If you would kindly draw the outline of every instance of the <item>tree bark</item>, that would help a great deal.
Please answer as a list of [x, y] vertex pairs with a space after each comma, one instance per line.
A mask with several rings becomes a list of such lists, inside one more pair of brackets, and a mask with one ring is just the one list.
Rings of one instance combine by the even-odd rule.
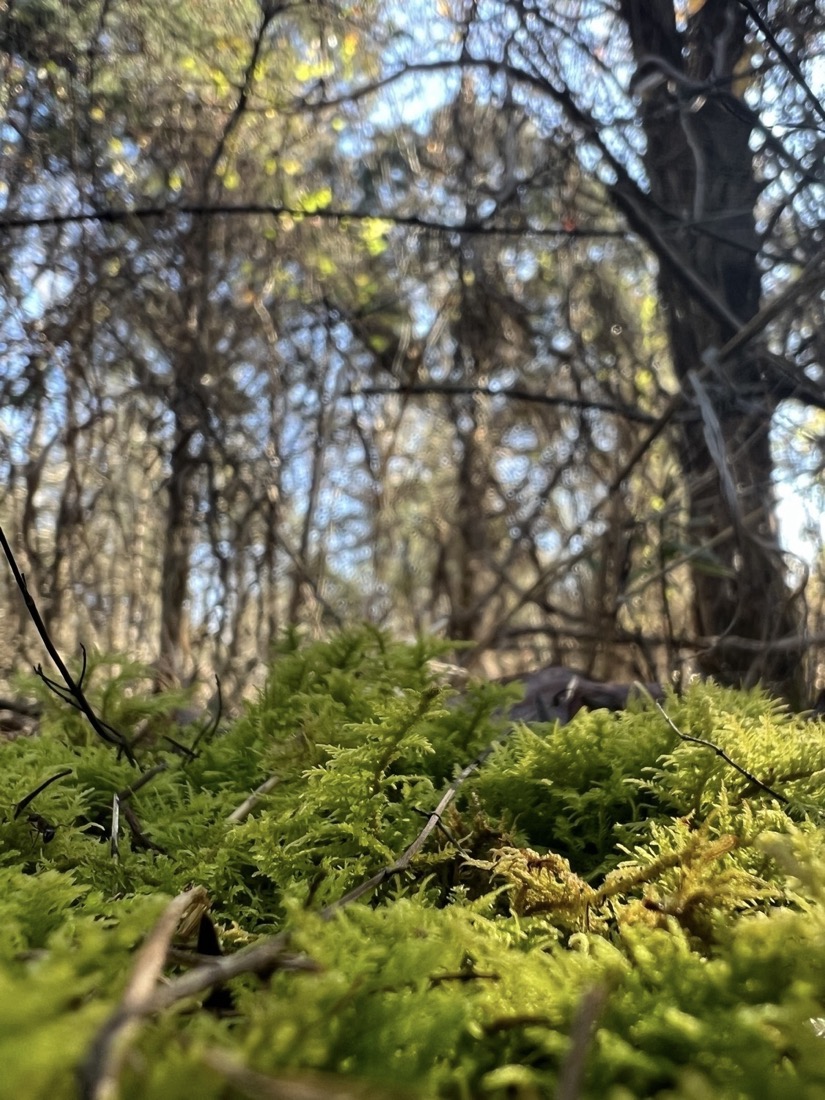
[[[749, 144], [755, 116], [735, 94], [735, 68], [745, 49], [746, 16], [743, 8], [726, 0], [707, 0], [680, 30], [676, 23], [672, 0], [620, 0], [637, 64], [637, 93], [643, 97], [641, 116], [647, 143], [644, 161], [649, 183], [650, 221], [673, 246], [677, 257], [670, 261], [660, 253], [659, 289], [667, 316], [673, 365], [694, 412], [682, 430], [679, 448], [689, 496], [690, 540], [693, 546], [712, 548], [712, 554], [698, 555], [693, 568], [695, 630], [718, 641], [699, 657], [702, 670], [727, 684], [752, 683], [759, 678], [797, 703], [800, 686], [800, 653], [795, 650], [760, 650], [737, 646], [735, 638], [769, 641], [800, 633], [800, 613], [788, 589], [775, 524], [772, 460], [769, 433], [777, 402], [752, 346], [723, 366], [707, 369], [708, 357], [759, 311], [761, 277], [757, 261], [759, 242], [754, 209], [760, 191]], [[719, 308], [698, 293], [685, 272], [701, 279]], [[691, 378], [704, 367], [699, 400]]]

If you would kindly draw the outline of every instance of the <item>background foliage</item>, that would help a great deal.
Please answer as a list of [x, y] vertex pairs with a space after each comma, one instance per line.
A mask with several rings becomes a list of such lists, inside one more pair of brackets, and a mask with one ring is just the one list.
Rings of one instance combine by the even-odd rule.
[[[366, 619], [408, 637], [432, 628], [473, 643], [461, 659], [492, 670], [542, 659], [663, 678], [689, 660], [729, 682], [765, 677], [792, 695], [818, 675], [817, 648], [802, 668], [803, 634], [822, 645], [822, 192], [821, 13], [813, 3], [654, 3], [400, 4], [18, 0], [0, 5], [0, 226], [5, 248], [0, 273], [0, 516], [58, 642], [160, 660], [164, 675], [220, 672], [228, 698], [262, 675], [279, 630]], [[10, 587], [1, 596], [0, 662], [8, 674], [36, 650]], [[706, 359], [772, 302], [751, 339], [708, 375]], [[775, 546], [774, 494], [783, 501], [785, 555]], [[725, 192], [733, 149], [740, 173]]]

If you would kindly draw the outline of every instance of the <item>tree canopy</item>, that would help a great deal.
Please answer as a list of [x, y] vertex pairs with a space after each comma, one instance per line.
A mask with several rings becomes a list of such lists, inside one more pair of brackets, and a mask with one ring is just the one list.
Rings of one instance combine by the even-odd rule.
[[[406, 635], [435, 630], [466, 644], [461, 660], [493, 671], [545, 658], [655, 679], [696, 667], [729, 684], [762, 680], [797, 702], [820, 670], [823, 639], [823, 336], [822, 14], [816, 4], [729, 0], [442, 2], [430, 5], [319, 3], [16, 0], [0, 11], [1, 307], [0, 516], [56, 638], [157, 660], [178, 677], [215, 669], [231, 693], [244, 688], [285, 626], [320, 631], [362, 618]], [[10, 673], [34, 647], [10, 583], [3, 593], [3, 667]]]

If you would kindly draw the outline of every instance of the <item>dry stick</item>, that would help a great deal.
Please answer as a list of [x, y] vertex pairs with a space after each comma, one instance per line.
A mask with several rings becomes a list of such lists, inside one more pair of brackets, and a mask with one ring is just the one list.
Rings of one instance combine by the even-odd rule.
[[65, 768], [53, 775], [42, 782], [15, 805], [13, 816], [15, 820], [25, 808], [43, 791], [54, 782], [60, 779], [72, 774], [72, 768]]
[[[126, 737], [112, 726], [98, 718], [82, 687], [86, 669], [86, 651], [82, 646], [83, 666], [80, 678], [76, 681], [68, 670], [51, 638], [35, 602], [28, 589], [25, 577], [20, 570], [3, 530], [0, 525], [0, 544], [7, 559], [30, 616], [46, 648], [67, 686], [69, 692], [64, 695], [60, 686], [45, 675], [39, 665], [36, 670], [45, 684], [51, 688], [61, 699], [83, 713], [96, 733], [105, 741], [116, 746], [133, 766], [139, 766]], [[128, 805], [123, 805], [122, 809], [136, 843], [146, 849], [163, 853], [164, 849], [152, 842], [142, 831], [134, 811]], [[117, 806], [161, 770], [166, 765], [157, 765], [142, 776], [118, 798]], [[112, 854], [117, 855], [118, 828], [114, 818], [111, 833]]]
[[155, 842], [143, 832], [142, 828], [135, 812], [127, 802], [119, 803], [119, 809], [129, 826], [132, 836], [133, 842], [139, 847], [148, 851], [153, 851], [163, 855], [167, 854], [167, 850], [163, 847]]
[[120, 818], [120, 800], [118, 794], [114, 793], [112, 801], [112, 814], [110, 834], [110, 853], [113, 859], [119, 858], [119, 840]]
[[421, 849], [431, 834], [440, 824], [443, 813], [454, 799], [460, 787], [469, 776], [481, 766], [499, 743], [498, 739], [483, 750], [472, 762], [465, 766], [448, 787], [437, 806], [430, 814], [423, 828], [415, 839], [398, 859], [383, 868], [369, 879], [355, 887], [341, 898], [321, 911], [321, 916], [326, 920], [339, 910], [408, 868], [411, 862]]
[[590, 989], [583, 997], [575, 1013], [570, 1037], [571, 1045], [566, 1054], [561, 1066], [556, 1096], [556, 1100], [577, 1100], [581, 1096], [587, 1057], [594, 1035], [597, 1023], [607, 1003], [608, 989], [602, 984]]
[[129, 1040], [138, 1029], [141, 1018], [147, 1015], [166, 960], [170, 942], [181, 920], [193, 905], [204, 905], [207, 900], [207, 893], [204, 887], [199, 886], [180, 894], [170, 902], [139, 952], [129, 982], [118, 1006], [96, 1035], [86, 1059], [79, 1071], [80, 1094], [83, 1100], [115, 1100], [117, 1093], [117, 1080]]
[[[282, 932], [243, 949], [230, 956], [217, 957], [212, 961], [194, 969], [158, 990], [146, 1008], [147, 1012], [159, 1011], [185, 998], [202, 992], [241, 974], [258, 972], [273, 968], [290, 969], [297, 965], [286, 954], [291, 938], [289, 932]], [[476, 758], [464, 767], [450, 784], [435, 809], [428, 815], [428, 819], [421, 831], [400, 857], [320, 911], [321, 919], [328, 920], [340, 910], [408, 868], [411, 862], [440, 823], [442, 816], [467, 778], [482, 765], [503, 739], [499, 738], [486, 747]]]
[[648, 698], [653, 702], [672, 730], [683, 742], [696, 744], [711, 750], [752, 784], [782, 803], [789, 804], [789, 799], [781, 793], [773, 789], [731, 758], [721, 747], [710, 741], [693, 735], [683, 733], [676, 725], [659, 702], [653, 698], [643, 685], [636, 683], [636, 687], [641, 689]]
[[244, 821], [251, 811], [262, 801], [264, 796], [272, 790], [281, 780], [281, 776], [273, 775], [258, 786], [252, 794], [231, 813], [227, 817], [226, 822], [232, 824], [238, 824]]
[[145, 850], [152, 850], [165, 855], [165, 849], [155, 843], [145, 835], [141, 828], [136, 815], [131, 807], [127, 805], [132, 796], [156, 776], [167, 769], [167, 762], [160, 762], [142, 774], [136, 781], [113, 796], [112, 819], [110, 835], [110, 848], [113, 858], [117, 858], [119, 851], [118, 834], [121, 809], [129, 827], [135, 844]]
[[216, 698], [214, 702], [214, 715], [212, 720], [203, 724], [195, 738], [189, 751], [193, 758], [196, 753], [199, 743], [206, 737], [208, 741], [213, 737], [217, 730], [222, 716], [223, 708], [223, 700], [221, 682], [219, 677], [216, 673], [215, 677], [216, 691]]
[[164, 760], [143, 772], [137, 780], [119, 792], [118, 797], [121, 802], [127, 801], [139, 790], [149, 782], [156, 776], [167, 770], [168, 764]]
[[400, 1093], [396, 1086], [391, 1092], [375, 1084], [357, 1081], [342, 1081], [341, 1077], [330, 1073], [306, 1072], [289, 1076], [282, 1073], [276, 1077], [270, 1077], [247, 1067], [229, 1052], [212, 1047], [202, 1052], [201, 1059], [204, 1064], [222, 1077], [241, 1095], [256, 1100], [396, 1100], [415, 1095], [411, 1090], [404, 1088]]
[[[136, 762], [130, 746], [124, 735], [99, 719], [95, 713], [82, 688], [82, 681], [76, 682], [67, 668], [51, 638], [35, 602], [28, 589], [26, 581], [18, 566], [2, 527], [0, 525], [0, 544], [7, 559], [18, 587], [22, 595], [28, 612], [52, 660], [66, 683], [72, 702], [85, 716], [96, 733], [107, 743], [116, 745], [132, 765], [136, 766]], [[38, 666], [37, 670], [46, 683], [50, 683]], [[84, 672], [85, 670], [85, 649], [84, 651]]]

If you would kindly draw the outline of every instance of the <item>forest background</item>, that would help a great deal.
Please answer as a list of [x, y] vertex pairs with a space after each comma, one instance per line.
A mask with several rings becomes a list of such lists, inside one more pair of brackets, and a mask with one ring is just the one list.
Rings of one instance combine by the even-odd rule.
[[[813, 0], [556, 0], [353, 3], [252, 0], [6, 0], [0, 6], [0, 518], [55, 642], [72, 654], [80, 644], [149, 661], [168, 679], [220, 676], [228, 700], [259, 680], [276, 637], [291, 626], [320, 636], [334, 625], [366, 619], [403, 637], [433, 631], [465, 643], [458, 659], [491, 674], [555, 661], [604, 675], [661, 679], [696, 668], [731, 684], [762, 679], [800, 703], [825, 672], [825, 426], [824, 14]], [[0, 672], [5, 679], [43, 655], [9, 572], [0, 583]]]

